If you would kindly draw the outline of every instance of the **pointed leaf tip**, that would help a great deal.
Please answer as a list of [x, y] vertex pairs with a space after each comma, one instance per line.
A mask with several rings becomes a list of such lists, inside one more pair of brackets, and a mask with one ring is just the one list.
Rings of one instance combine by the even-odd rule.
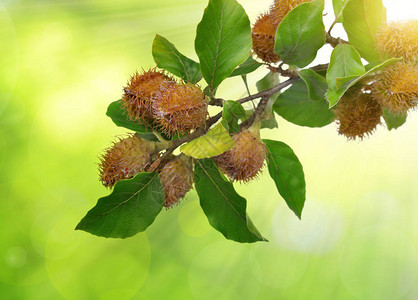
[[201, 206], [208, 219], [211, 226], [223, 234], [228, 239], [243, 243], [251, 243], [259, 241], [267, 241], [258, 231], [247, 214], [246, 209], [247, 204], [246, 199], [240, 196], [235, 190], [232, 183], [227, 180], [219, 171], [214, 162], [210, 159], [197, 160], [195, 166], [195, 185], [200, 201]]
[[268, 167], [269, 173], [275, 184], [280, 194], [286, 202], [288, 206], [300, 220], [301, 218], [306, 196], [306, 185], [304, 175], [303, 168], [299, 160], [290, 147], [284, 143], [277, 141], [264, 139], [263, 141], [266, 145], [268, 149]]
[[246, 60], [249, 56], [252, 45], [251, 28], [249, 19], [243, 7], [235, 0], [210, 0], [208, 5], [205, 10], [201, 22], [198, 24], [195, 42], [195, 49], [200, 61], [202, 75], [212, 90], [218, 87], [222, 81], [232, 74], [235, 68]]

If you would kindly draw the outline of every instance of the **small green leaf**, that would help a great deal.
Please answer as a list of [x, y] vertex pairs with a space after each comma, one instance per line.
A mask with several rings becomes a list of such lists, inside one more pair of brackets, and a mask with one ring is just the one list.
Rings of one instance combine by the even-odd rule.
[[[265, 111], [263, 114], [261, 124], [261, 128], [273, 129], [278, 127], [278, 124], [275, 118], [273, 111], [273, 106], [276, 98], [280, 93], [279, 91], [271, 96], [266, 106]], [[256, 83], [257, 90], [260, 92], [271, 88], [279, 84], [280, 82], [279, 74], [277, 73], [270, 72]], [[254, 111], [249, 109], [247, 117], [250, 117]]]
[[213, 91], [224, 79], [231, 75], [235, 68], [246, 60], [249, 56], [252, 45], [251, 29], [249, 19], [243, 7], [235, 0], [210, 0], [204, 12], [203, 18], [197, 27], [197, 32], [195, 42], [195, 49], [200, 61], [201, 69], [204, 78]]
[[247, 109], [249, 110], [245, 110], [246, 114], [246, 115], [243, 120], [244, 121], [250, 117], [252, 117], [250, 116], [254, 113], [254, 109]]
[[154, 60], [159, 68], [164, 69], [181, 78], [192, 83], [196, 83], [200, 81], [202, 77], [200, 70], [200, 65], [196, 62], [188, 58], [179, 52], [173, 44], [163, 37], [159, 35], [156, 35], [152, 47], [152, 53]]
[[363, 58], [370, 62], [380, 61], [380, 58], [376, 48], [376, 33], [379, 27], [385, 23], [387, 18], [386, 15], [386, 9], [381, 0], [349, 0], [343, 11], [343, 26], [348, 35], [349, 41], [359, 52]]
[[137, 132], [137, 135], [142, 138], [152, 141], [158, 141], [157, 137], [153, 133], [152, 129], [143, 125], [138, 122], [134, 121], [128, 119], [127, 114], [122, 108], [121, 105], [122, 105], [121, 100], [112, 102], [109, 106], [107, 110], [106, 115], [110, 117], [117, 126], [126, 128]]
[[[273, 129], [278, 128], [278, 124], [275, 116], [273, 112], [273, 108], [271, 107], [266, 107], [266, 110], [261, 121], [260, 128], [262, 129], [266, 128], [267, 129]], [[254, 112], [254, 109], [248, 109], [250, 110], [245, 110], [246, 116], [241, 120], [244, 121], [250, 117], [251, 117]], [[273, 105], [275, 101], [269, 101], [268, 105]]]
[[235, 69], [229, 77], [232, 77], [241, 75], [245, 75], [250, 73], [258, 69], [262, 64], [256, 61], [251, 57], [248, 58], [248, 59], [241, 64], [240, 63], [239, 67]]
[[[277, 73], [269, 72], [269, 73], [257, 82], [256, 85], [258, 91], [261, 92], [265, 90], [269, 89], [275, 86], [280, 83], [279, 74]], [[275, 95], [271, 96], [274, 97], [274, 96]]]
[[[281, 92], [278, 92], [272, 95], [271, 95], [266, 107], [263, 117], [263, 120], [261, 126], [263, 128], [268, 128], [272, 129], [277, 127], [277, 123], [272, 112], [274, 102], [277, 97]], [[269, 89], [279, 84], [280, 82], [279, 74], [277, 73], [270, 72], [257, 82], [256, 85], [258, 92], [261, 92]], [[253, 110], [250, 111], [253, 112]]]
[[324, 0], [315, 0], [313, 1], [300, 4], [290, 11], [278, 26], [276, 34], [274, 52], [279, 55], [284, 62], [290, 65], [294, 65], [303, 68], [315, 59], [317, 51], [325, 44], [326, 39], [325, 28], [322, 17], [322, 12], [324, 8]]
[[196, 190], [200, 199], [200, 204], [212, 227], [220, 232], [228, 239], [243, 243], [250, 243], [260, 241], [266, 241], [255, 227], [246, 212], [246, 199], [240, 196], [235, 190], [232, 183], [227, 180], [221, 174], [214, 163], [211, 159], [206, 159], [202, 160], [197, 160], [195, 166], [195, 184]]
[[[372, 66], [367, 67], [368, 71], [360, 76], [353, 76], [344, 78], [345, 83], [341, 85], [338, 89], [334, 90], [330, 88], [327, 93], [327, 97], [330, 107], [332, 107], [337, 104], [340, 99], [348, 89], [364, 78], [371, 75], [376, 72], [377, 72], [386, 67], [400, 60], [397, 58], [393, 58], [379, 64], [373, 64], [373, 68]], [[336, 78], [337, 81], [343, 79], [341, 78]], [[348, 78], [350, 80], [345, 80]]]
[[333, 112], [329, 108], [327, 101], [323, 99], [312, 100], [309, 96], [306, 84], [301, 80], [299, 80], [277, 98], [273, 107], [274, 111], [288, 121], [300, 126], [315, 127], [322, 127], [332, 123], [335, 117]]
[[239, 102], [228, 100], [223, 103], [223, 112], [222, 116], [223, 120], [225, 120], [228, 125], [229, 131], [231, 133], [235, 133], [239, 131], [239, 126], [238, 121], [244, 119], [245, 119], [246, 115], [245, 109], [243, 107]]
[[75, 230], [82, 230], [98, 236], [117, 238], [125, 238], [133, 236], [139, 232], [143, 231], [152, 223], [163, 207], [164, 199], [164, 190], [158, 174], [154, 173], [139, 173], [134, 178], [117, 182], [112, 193], [108, 196], [100, 198], [95, 207], [90, 210], [77, 226]]
[[345, 7], [349, 0], [334, 0], [332, 1], [334, 13], [336, 22], [340, 24], [343, 20], [343, 15], [342, 15], [344, 7]]
[[406, 122], [407, 118], [407, 114], [399, 114], [401, 115], [395, 114], [387, 110], [386, 109], [383, 113], [383, 117], [387, 126], [389, 131], [393, 129], [396, 129], [400, 127]]
[[336, 80], [336, 90], [340, 89], [341, 88], [349, 82], [361, 76], [357, 75], [349, 75], [351, 76], [341, 77], [337, 77]]
[[328, 85], [325, 77], [322, 76], [314, 71], [310, 69], [304, 69], [299, 72], [299, 75], [301, 78], [305, 83], [307, 85], [309, 98], [312, 100], [321, 100], [325, 99], [325, 95], [327, 91], [328, 87]]
[[289, 208], [301, 219], [301, 216], [305, 201], [306, 187], [302, 165], [290, 147], [282, 142], [270, 140], [263, 140], [267, 147], [268, 151], [268, 168], [270, 176], [274, 181], [279, 192], [286, 202]]
[[204, 135], [180, 147], [180, 151], [189, 156], [200, 159], [205, 158], [216, 156], [232, 148], [235, 144], [222, 124], [223, 123], [219, 123], [212, 129]]
[[112, 120], [117, 126], [126, 128], [134, 131], [143, 133], [144, 132], [149, 132], [150, 130], [145, 126], [135, 121], [129, 120], [128, 117], [127, 113], [122, 109], [122, 105], [121, 100], [118, 100], [113, 102], [109, 105], [107, 110], [106, 115], [112, 119]]
[[248, 94], [249, 95], [251, 94], [248, 84], [247, 77], [246, 73], [245, 75], [241, 75], [241, 80], [242, 78], [245, 87]]
[[365, 69], [361, 61], [361, 58], [359, 54], [353, 46], [346, 44], [342, 44], [334, 48], [331, 55], [330, 61], [327, 72], [326, 78], [330, 89], [335, 91], [337, 88], [337, 78], [345, 78], [353, 76], [360, 76], [365, 73]]
[[278, 128], [278, 124], [276, 119], [274, 115], [275, 114], [270, 114], [272, 115], [268, 118], [263, 119], [261, 122], [261, 129], [268, 128], [266, 129], [271, 129]]

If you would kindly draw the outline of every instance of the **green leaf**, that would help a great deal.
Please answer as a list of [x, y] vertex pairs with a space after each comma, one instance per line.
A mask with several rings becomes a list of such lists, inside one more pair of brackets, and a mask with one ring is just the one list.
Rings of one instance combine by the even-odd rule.
[[[275, 100], [280, 93], [280, 91], [270, 96], [264, 112], [262, 116], [261, 129], [265, 128], [272, 129], [279, 127], [273, 111], [273, 107]], [[271, 88], [279, 84], [280, 82], [279, 74], [277, 73], [270, 72], [255, 84], [259, 93]], [[254, 109], [246, 110], [247, 118], [248, 118], [254, 113]]]
[[325, 28], [322, 17], [322, 12], [324, 8], [324, 0], [315, 0], [313, 1], [300, 4], [290, 11], [278, 26], [276, 34], [274, 52], [279, 55], [284, 62], [290, 65], [294, 65], [303, 68], [315, 59], [317, 51], [325, 44], [326, 39]]
[[352, 45], [342, 44], [335, 47], [331, 55], [330, 62], [328, 68], [326, 77], [329, 89], [326, 95], [330, 105], [330, 107], [334, 106], [339, 100], [342, 95], [342, 93], [339, 97], [339, 91], [344, 84], [355, 78], [365, 74], [366, 70], [361, 61], [361, 57], [357, 51]]
[[278, 97], [273, 107], [274, 111], [288, 121], [300, 126], [315, 127], [322, 127], [332, 123], [335, 117], [333, 113], [329, 108], [327, 101], [323, 99], [312, 100], [309, 96], [306, 84], [301, 80], [296, 82], [288, 89]]
[[222, 117], [224, 121], [228, 124], [229, 132], [231, 133], [235, 133], [239, 131], [239, 126], [238, 121], [244, 119], [245, 119], [246, 115], [245, 109], [243, 107], [239, 102], [228, 100], [223, 103], [223, 110]]
[[370, 62], [376, 61], [380, 61], [380, 58], [376, 48], [376, 33], [379, 27], [385, 23], [387, 18], [386, 13], [386, 9], [381, 0], [349, 0], [343, 11], [343, 26], [348, 35], [349, 41], [359, 52], [363, 58]]
[[203, 18], [197, 27], [197, 33], [195, 41], [195, 49], [200, 61], [202, 74], [204, 78], [213, 91], [225, 78], [231, 75], [235, 68], [242, 63], [248, 58], [252, 46], [252, 42], [250, 22], [246, 13], [242, 6], [235, 0], [210, 0], [204, 12]]
[[383, 115], [383, 117], [387, 126], [389, 131], [393, 129], [396, 129], [400, 127], [406, 122], [407, 118], [407, 114], [395, 114], [391, 112], [388, 110], [384, 110]]
[[156, 35], [152, 47], [152, 53], [154, 60], [159, 68], [164, 69], [181, 78], [192, 83], [196, 83], [201, 80], [202, 76], [200, 70], [200, 64], [188, 58], [179, 52], [173, 44], [163, 37], [159, 35]]
[[279, 192], [286, 202], [289, 208], [301, 219], [301, 216], [305, 201], [306, 187], [302, 165], [293, 151], [289, 146], [281, 142], [272, 140], [263, 140], [267, 147], [268, 151], [268, 168], [270, 176], [274, 181]]
[[270, 117], [266, 118], [261, 121], [261, 129], [268, 128], [266, 129], [271, 129], [278, 128], [278, 124], [276, 119], [274, 115], [275, 114], [270, 114]]
[[82, 230], [98, 236], [117, 238], [125, 238], [133, 236], [139, 232], [143, 231], [152, 223], [163, 207], [164, 199], [164, 190], [158, 174], [154, 173], [139, 173], [134, 178], [117, 182], [112, 193], [108, 196], [100, 198], [95, 207], [90, 210], [77, 226], [75, 230]]
[[145, 126], [135, 121], [129, 120], [127, 116], [127, 113], [123, 110], [121, 100], [118, 100], [113, 102], [109, 105], [107, 110], [106, 115], [112, 119], [112, 120], [117, 126], [122, 127], [138, 132], [149, 132], [150, 130]]
[[238, 68], [235, 69], [229, 77], [239, 76], [240, 75], [245, 75], [254, 71], [258, 69], [262, 64], [256, 61], [251, 57], [248, 58], [248, 59], [241, 64], [240, 64]]
[[180, 147], [180, 151], [189, 156], [200, 159], [212, 157], [221, 154], [226, 151], [232, 148], [235, 144], [221, 122], [212, 129], [204, 135]]
[[326, 78], [330, 89], [335, 91], [337, 88], [337, 78], [345, 78], [353, 76], [360, 76], [365, 73], [365, 69], [361, 61], [361, 58], [359, 54], [353, 46], [345, 44], [337, 45], [332, 52], [327, 72]]
[[[277, 73], [269, 72], [269, 73], [257, 82], [256, 85], [258, 91], [261, 92], [265, 90], [269, 89], [275, 86], [280, 83], [279, 74]], [[271, 96], [274, 97], [274, 96], [275, 95]]]
[[342, 16], [343, 10], [344, 8], [349, 1], [350, 0], [334, 0], [332, 1], [334, 13], [336, 22], [340, 24], [343, 20], [343, 14]]
[[228, 239], [243, 243], [250, 243], [260, 241], [266, 241], [255, 227], [246, 212], [246, 199], [240, 196], [235, 190], [232, 183], [227, 180], [219, 171], [214, 163], [211, 159], [206, 159], [202, 160], [197, 160], [195, 166], [195, 184], [196, 190], [200, 199], [200, 204], [212, 227], [220, 232]]
[[337, 90], [341, 88], [349, 82], [350, 82], [355, 79], [361, 76], [357, 75], [349, 75], [351, 76], [341, 77], [337, 77], [336, 80], [336, 88]]
[[[370, 68], [370, 67], [366, 68], [369, 70], [367, 72], [360, 76], [353, 76], [348, 78], [345, 83], [335, 90], [329, 89], [327, 93], [327, 98], [329, 102], [330, 107], [332, 107], [337, 104], [340, 99], [348, 89], [366, 77], [371, 75], [376, 72], [377, 72], [386, 67], [400, 60], [399, 58], [394, 58], [390, 59], [385, 61], [385, 62], [378, 64], [373, 64], [374, 66]], [[341, 80], [343, 78], [337, 78], [337, 80]]]
[[254, 109], [247, 109], [249, 110], [245, 110], [246, 114], [246, 116], [245, 116], [243, 121], [244, 121], [250, 117], [252, 117], [250, 116], [254, 113]]
[[[265, 112], [263, 114], [261, 124], [261, 128], [273, 129], [278, 127], [278, 124], [275, 118], [273, 111], [273, 106], [276, 98], [280, 93], [279, 91], [271, 96], [266, 106]], [[256, 83], [257, 90], [260, 92], [271, 88], [275, 86], [280, 83], [280, 79], [278, 73], [269, 72], [269, 73]], [[251, 116], [254, 110], [248, 110], [249, 114], [247, 117]]]
[[245, 87], [248, 94], [249, 96], [251, 93], [248, 85], [247, 76], [246, 74], [242, 75], [241, 76], [241, 80], [242, 78]]
[[325, 77], [322, 76], [314, 71], [310, 69], [304, 69], [299, 72], [299, 75], [301, 78], [305, 83], [307, 85], [309, 98], [312, 100], [321, 100], [325, 99], [325, 95], [327, 91], [328, 87], [328, 85]]
[[113, 102], [109, 105], [107, 110], [106, 115], [110, 117], [117, 126], [126, 128], [137, 132], [137, 135], [142, 138], [153, 141], [157, 141], [158, 140], [153, 133], [152, 129], [143, 125], [138, 122], [134, 121], [128, 119], [127, 114], [122, 108], [121, 100]]

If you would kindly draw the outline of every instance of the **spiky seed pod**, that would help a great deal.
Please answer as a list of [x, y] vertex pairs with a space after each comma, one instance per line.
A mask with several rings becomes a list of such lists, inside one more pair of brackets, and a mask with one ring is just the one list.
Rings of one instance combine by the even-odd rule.
[[263, 14], [259, 16], [252, 29], [253, 50], [259, 58], [268, 63], [272, 63], [279, 62], [280, 58], [274, 51], [275, 40], [275, 36], [278, 24], [273, 21], [271, 14]]
[[127, 110], [128, 116], [131, 120], [142, 120], [146, 121], [152, 119], [152, 115], [151, 98], [164, 82], [173, 80], [163, 73], [158, 71], [154, 68], [147, 71], [143, 71], [140, 75], [137, 71], [128, 82], [121, 99], [123, 108]]
[[411, 21], [395, 22], [391, 22], [383, 25], [378, 31], [376, 36], [377, 38], [377, 48], [383, 55], [383, 57], [403, 57], [405, 60], [414, 61], [418, 60], [418, 20], [409, 20]]
[[399, 62], [386, 68], [377, 76], [375, 81], [372, 86], [372, 96], [380, 103], [382, 107], [388, 109], [393, 112], [400, 114], [404, 113], [418, 105], [418, 64]]
[[157, 158], [152, 156], [154, 151], [156, 148], [155, 143], [142, 139], [135, 135], [132, 135], [126, 138], [121, 138], [117, 141], [113, 143], [113, 145], [105, 150], [105, 152], [100, 159], [99, 168], [100, 176], [100, 180], [104, 186], [112, 188], [119, 180], [132, 178], [138, 173], [144, 171], [147, 166], [151, 163], [152, 159]]
[[220, 170], [232, 180], [247, 182], [257, 177], [260, 173], [265, 161], [267, 154], [267, 149], [264, 143], [250, 131], [243, 131], [232, 136], [235, 143], [235, 146], [231, 149], [213, 158], [214, 161]]
[[206, 101], [204, 92], [196, 85], [190, 83], [184, 84], [178, 84], [174, 82], [165, 82], [154, 96], [152, 104], [154, 118], [156, 118], [157, 123], [166, 134], [171, 135], [178, 133], [187, 133], [195, 129], [204, 124], [208, 114]]
[[259, 58], [268, 63], [275, 63], [280, 61], [280, 56], [274, 52], [276, 30], [278, 26], [285, 16], [294, 8], [301, 3], [311, 1], [309, 0], [275, 0], [274, 4], [271, 7], [269, 13], [261, 14], [256, 21], [252, 29], [253, 50]]
[[309, 2], [312, 0], [275, 0], [273, 5], [272, 5], [270, 9], [270, 13], [272, 16], [273, 22], [278, 25], [284, 18], [288, 13], [298, 5], [302, 3]]
[[160, 172], [159, 175], [164, 188], [165, 199], [164, 203], [164, 207], [170, 208], [179, 203], [180, 200], [185, 196], [187, 192], [191, 190], [193, 185], [194, 179], [194, 174], [191, 159], [184, 155], [179, 155], [181, 156], [172, 157], [164, 166]]
[[338, 125], [339, 134], [346, 136], [349, 140], [358, 138], [362, 140], [365, 136], [372, 134], [377, 126], [381, 123], [382, 110], [378, 102], [373, 99], [370, 93], [364, 93], [359, 90], [353, 92], [349, 92], [344, 95], [339, 102], [337, 107], [334, 111], [336, 118], [336, 122]]

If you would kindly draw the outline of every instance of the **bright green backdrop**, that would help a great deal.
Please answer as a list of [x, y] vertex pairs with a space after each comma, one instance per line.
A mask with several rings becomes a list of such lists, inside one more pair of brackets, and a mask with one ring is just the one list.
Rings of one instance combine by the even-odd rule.
[[[279, 118], [279, 129], [265, 131], [263, 138], [279, 139], [292, 146], [304, 166], [307, 184], [307, 201], [302, 220], [298, 221], [280, 197], [267, 173], [254, 183], [236, 187], [248, 200], [249, 212], [253, 221], [270, 242], [247, 245], [227, 241], [209, 226], [199, 206], [195, 192], [190, 193], [178, 207], [162, 212], [147, 232], [127, 240], [108, 240], [73, 230], [76, 224], [107, 190], [99, 184], [97, 168], [98, 155], [112, 140], [114, 135], [123, 134], [105, 115], [106, 105], [120, 97], [122, 87], [135, 69], [152, 67], [151, 46], [155, 34], [159, 33], [174, 43], [185, 54], [194, 58], [193, 47], [195, 28], [201, 17], [207, 0], [154, 1], [146, 0], [74, 0], [70, 1], [0, 0], [0, 299], [218, 299], [238, 300], [255, 299], [418, 299], [418, 216], [418, 113], [411, 113], [407, 125], [389, 133], [381, 126], [373, 137], [362, 142], [348, 142], [337, 134], [335, 124], [319, 129], [300, 128]], [[233, 99], [245, 94], [238, 78], [225, 80], [219, 92]], [[253, 21], [270, 1], [241, 1]], [[248, 79], [252, 87], [265, 70]]]

